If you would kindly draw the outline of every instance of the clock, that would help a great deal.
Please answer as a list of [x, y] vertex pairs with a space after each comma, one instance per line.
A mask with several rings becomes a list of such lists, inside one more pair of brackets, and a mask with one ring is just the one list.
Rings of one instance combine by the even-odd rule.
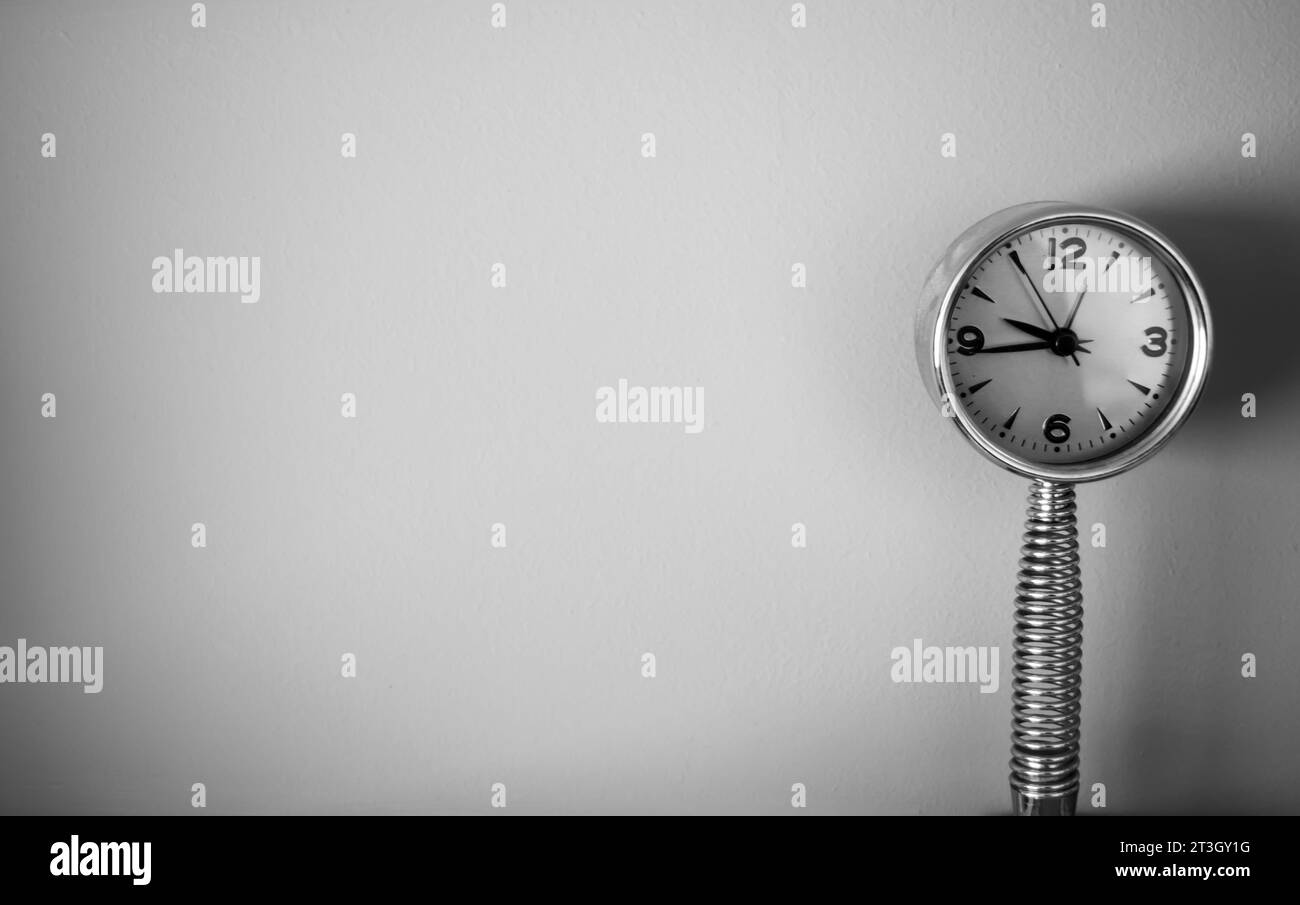
[[925, 285], [916, 339], [921, 372], [937, 401], [969, 441], [998, 464], [1027, 477], [1069, 482], [1096, 481], [1135, 466], [1159, 450], [1191, 413], [1205, 383], [1210, 358], [1211, 330], [1204, 292], [1184, 257], [1155, 229], [1125, 214], [1065, 203], [1038, 203], [1011, 207], [981, 221], [956, 240]]
[[1157, 230], [1126, 214], [1068, 203], [1042, 202], [1009, 207], [975, 224], [952, 243], [924, 285], [916, 326], [916, 348], [922, 377], [935, 402], [969, 442], [999, 466], [1031, 479], [1015, 601], [1010, 787], [1013, 813], [1027, 816], [1072, 815], [1077, 805], [1081, 716], [1082, 599], [1074, 484], [1116, 475], [1149, 459], [1192, 413], [1208, 375], [1213, 335], [1204, 291], [1185, 258]]

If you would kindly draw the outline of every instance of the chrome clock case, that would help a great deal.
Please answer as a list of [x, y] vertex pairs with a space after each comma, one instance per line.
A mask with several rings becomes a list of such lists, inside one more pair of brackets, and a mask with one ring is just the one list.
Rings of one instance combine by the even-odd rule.
[[961, 433], [988, 458], [1012, 472], [1034, 479], [1074, 483], [1101, 479], [1124, 472], [1149, 458], [1167, 442], [1195, 408], [1207, 377], [1211, 355], [1212, 328], [1204, 291], [1185, 258], [1166, 237], [1145, 222], [1116, 211], [1063, 202], [1033, 202], [1004, 209], [976, 223], [951, 244], [926, 281], [921, 296], [915, 331], [918, 364], [924, 383], [938, 407], [958, 395], [945, 366], [945, 336], [951, 308], [973, 271], [997, 246], [1027, 231], [1061, 223], [1093, 223], [1127, 235], [1163, 261], [1177, 282], [1187, 305], [1190, 334], [1188, 364], [1171, 402], [1144, 435], [1118, 451], [1089, 461], [1052, 466], [1017, 456], [991, 443], [961, 405], [951, 405], [952, 419]]

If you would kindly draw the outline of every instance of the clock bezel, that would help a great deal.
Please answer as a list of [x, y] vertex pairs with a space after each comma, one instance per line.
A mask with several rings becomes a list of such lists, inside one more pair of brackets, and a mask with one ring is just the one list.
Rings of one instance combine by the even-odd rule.
[[1145, 222], [1118, 211], [1063, 202], [1040, 202], [1011, 207], [985, 218], [955, 240], [927, 282], [917, 326], [918, 359], [931, 390], [941, 404], [959, 397], [946, 364], [946, 336], [950, 311], [974, 270], [1000, 245], [1024, 233], [1052, 225], [1095, 224], [1128, 236], [1164, 262], [1186, 301], [1189, 327], [1186, 368], [1170, 402], [1141, 436], [1113, 452], [1086, 461], [1053, 465], [1016, 455], [994, 443], [956, 402], [949, 407], [958, 430], [982, 453], [1003, 468], [1028, 478], [1074, 483], [1104, 479], [1132, 469], [1159, 451], [1193, 412], [1207, 380], [1212, 348], [1212, 328], [1204, 289], [1184, 256], [1167, 237]]

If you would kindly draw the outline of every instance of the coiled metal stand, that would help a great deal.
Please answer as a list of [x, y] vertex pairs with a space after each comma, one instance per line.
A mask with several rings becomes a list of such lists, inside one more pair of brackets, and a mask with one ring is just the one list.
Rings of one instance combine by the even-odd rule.
[[1074, 488], [1070, 483], [1036, 480], [1031, 485], [1017, 587], [1014, 648], [1012, 749], [1010, 784], [1015, 815], [1073, 815], [1077, 802], [1081, 695], [1082, 601]]

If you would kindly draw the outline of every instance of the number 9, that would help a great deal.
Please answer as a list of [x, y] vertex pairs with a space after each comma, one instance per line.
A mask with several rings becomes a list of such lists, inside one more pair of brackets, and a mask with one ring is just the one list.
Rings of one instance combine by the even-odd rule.
[[958, 353], [965, 355], [973, 355], [980, 351], [984, 344], [984, 336], [978, 328], [973, 326], [963, 326], [957, 332]]

